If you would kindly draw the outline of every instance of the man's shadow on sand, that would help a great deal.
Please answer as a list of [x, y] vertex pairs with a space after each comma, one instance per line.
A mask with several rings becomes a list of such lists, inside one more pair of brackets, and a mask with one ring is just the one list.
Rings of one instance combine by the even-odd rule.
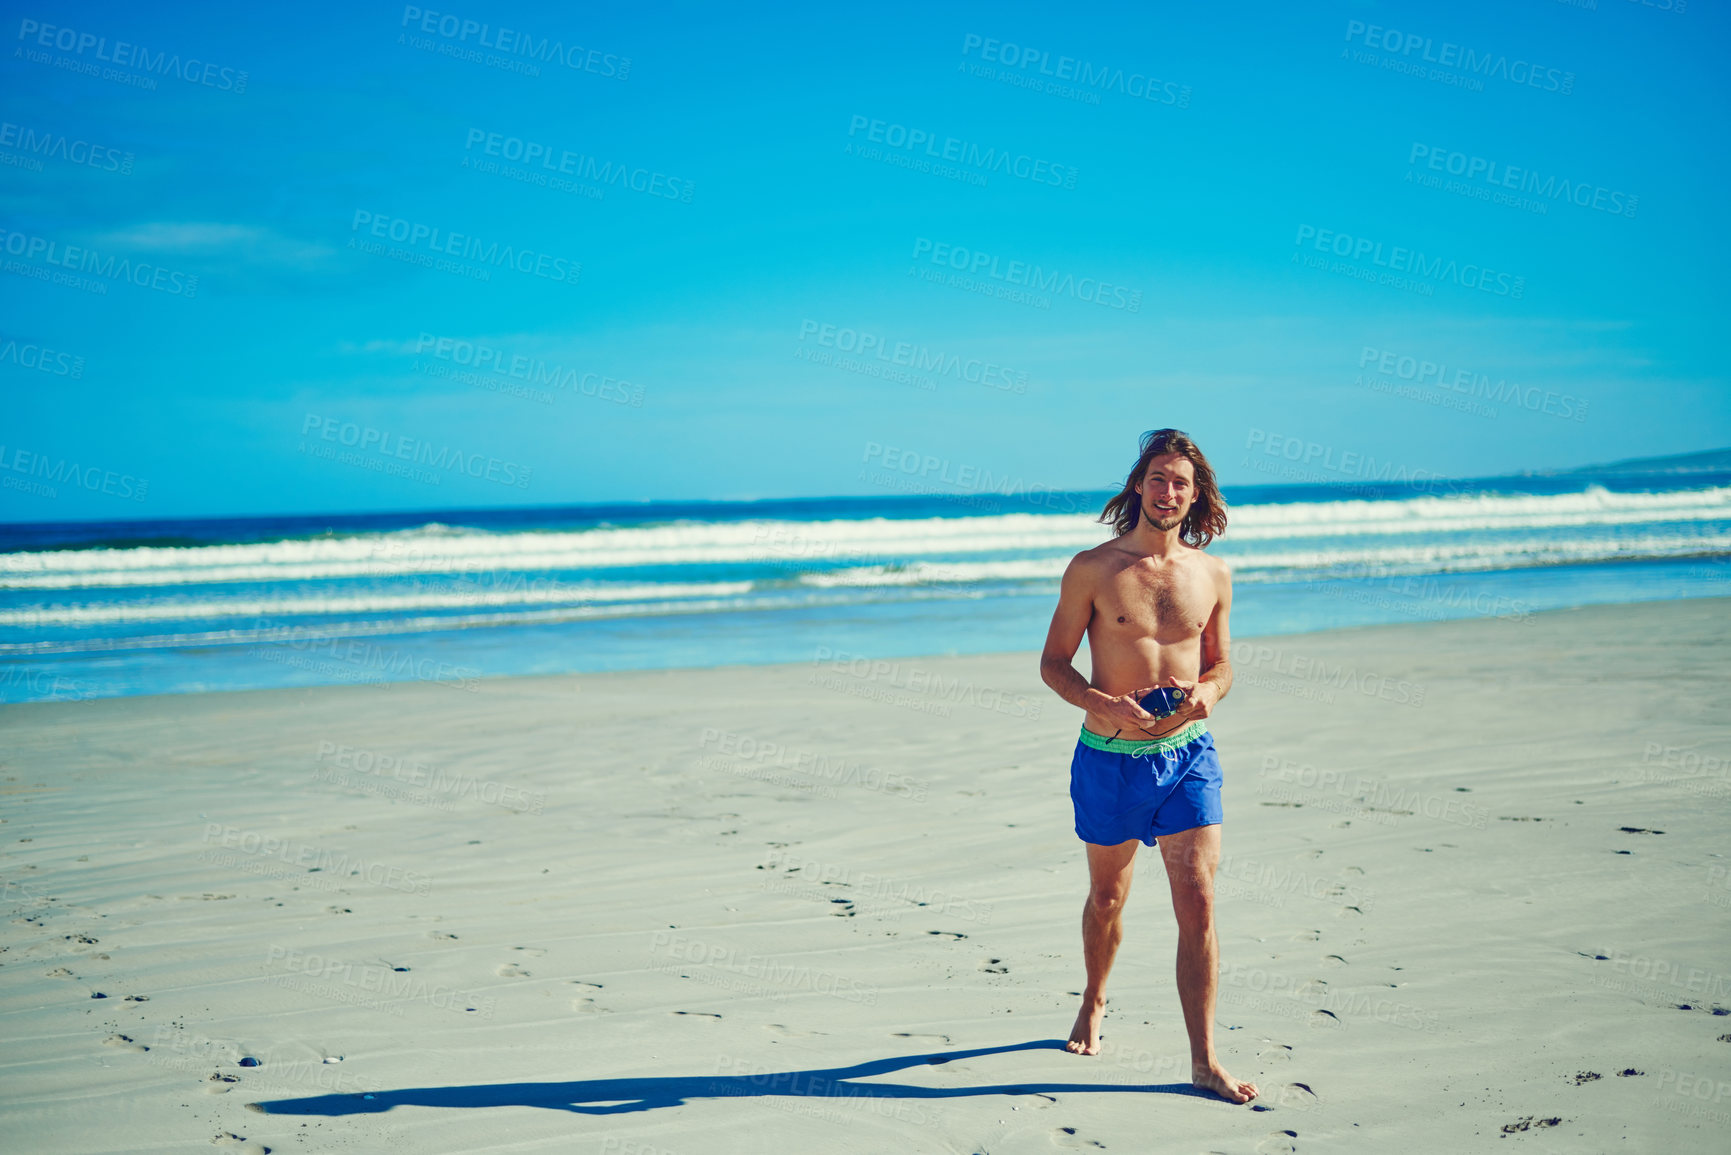
[[264, 1101], [247, 1106], [265, 1114], [337, 1116], [386, 1112], [400, 1105], [458, 1108], [532, 1106], [595, 1115], [622, 1114], [683, 1105], [688, 1099], [778, 1096], [823, 1099], [939, 1099], [991, 1095], [1054, 1095], [1062, 1093], [1096, 1092], [1176, 1094], [1222, 1100], [1187, 1083], [1146, 1084], [1076, 1083], [1015, 1083], [953, 1088], [936, 1088], [855, 1080], [922, 1065], [939, 1065], [958, 1060], [1025, 1050], [1064, 1048], [1063, 1040], [1047, 1039], [1009, 1045], [881, 1059], [843, 1067], [769, 1073], [580, 1080], [561, 1082], [488, 1084], [421, 1088]]

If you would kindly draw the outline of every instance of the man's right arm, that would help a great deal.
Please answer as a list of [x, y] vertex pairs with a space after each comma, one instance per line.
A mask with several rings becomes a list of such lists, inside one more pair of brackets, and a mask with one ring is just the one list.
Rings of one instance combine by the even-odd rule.
[[1041, 679], [1065, 701], [1086, 711], [1102, 712], [1110, 697], [1092, 687], [1074, 666], [1073, 660], [1093, 614], [1093, 580], [1090, 570], [1080, 554], [1071, 560], [1062, 578], [1059, 602], [1052, 619], [1041, 658]]

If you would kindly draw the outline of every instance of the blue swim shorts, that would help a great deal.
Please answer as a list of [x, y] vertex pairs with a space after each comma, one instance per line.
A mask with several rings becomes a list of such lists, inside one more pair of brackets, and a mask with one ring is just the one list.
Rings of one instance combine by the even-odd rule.
[[1072, 759], [1070, 791], [1075, 811], [1075, 833], [1086, 843], [1113, 846], [1135, 838], [1152, 847], [1158, 837], [1222, 822], [1220, 788], [1222, 775], [1213, 741], [1203, 721], [1197, 719], [1162, 739], [1140, 741], [1106, 738], [1083, 728]]

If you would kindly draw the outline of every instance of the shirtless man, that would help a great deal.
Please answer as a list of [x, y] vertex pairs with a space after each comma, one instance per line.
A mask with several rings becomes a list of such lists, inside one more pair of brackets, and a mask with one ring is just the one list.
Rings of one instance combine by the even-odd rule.
[[[1112, 523], [1120, 536], [1075, 556], [1067, 568], [1041, 660], [1042, 680], [1066, 701], [1086, 711], [1070, 772], [1077, 835], [1086, 843], [1091, 885], [1082, 920], [1087, 985], [1067, 1049], [1083, 1056], [1099, 1053], [1106, 980], [1122, 936], [1121, 921], [1139, 842], [1160, 847], [1178, 926], [1176, 980], [1192, 1054], [1192, 1083], [1237, 1104], [1258, 1096], [1256, 1085], [1232, 1077], [1219, 1063], [1212, 1043], [1219, 954], [1213, 917], [1213, 881], [1220, 854], [1220, 767], [1205, 721], [1232, 685], [1228, 625], [1231, 591], [1229, 567], [1202, 549], [1226, 527], [1225, 509], [1210, 466], [1189, 436], [1167, 428], [1143, 435], [1140, 456], [1121, 493], [1107, 504], [1100, 520]], [[1160, 687], [1183, 689], [1185, 699], [1175, 714], [1156, 718], [1138, 700]], [[1086, 680], [1072, 664], [1084, 631], [1089, 640], [1093, 677]]]

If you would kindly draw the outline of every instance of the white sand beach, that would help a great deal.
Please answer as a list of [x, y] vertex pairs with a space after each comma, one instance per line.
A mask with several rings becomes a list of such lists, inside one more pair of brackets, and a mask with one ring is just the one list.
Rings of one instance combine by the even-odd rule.
[[573, 676], [42, 703], [0, 707], [0, 867], [7, 917], [0, 943], [0, 1150], [74, 1153], [199, 1150], [638, 1153], [825, 1152], [1723, 1151], [1731, 1125], [1731, 598], [1598, 607], [1529, 616], [1238, 640], [1236, 686], [1211, 723], [1225, 770], [1225, 861], [1219, 874], [1222, 1060], [1264, 1091], [1249, 1107], [1194, 1093], [1172, 971], [1174, 930], [1158, 855], [1142, 853], [1098, 1058], [1063, 1053], [1083, 975], [1078, 928], [1086, 871], [1071, 825], [1067, 770], [1081, 716], [1040, 685], [1035, 654]]

